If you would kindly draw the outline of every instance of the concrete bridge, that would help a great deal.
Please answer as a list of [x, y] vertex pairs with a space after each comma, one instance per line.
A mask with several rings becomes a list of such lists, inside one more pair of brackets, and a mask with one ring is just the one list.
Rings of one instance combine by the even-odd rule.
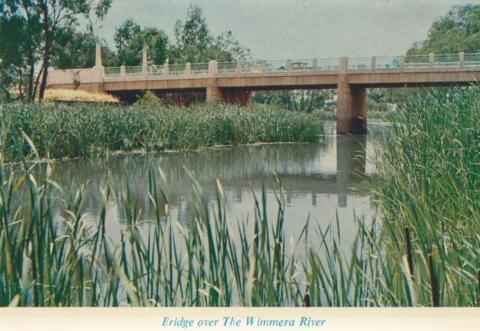
[[261, 61], [241, 63], [220, 63], [216, 61], [200, 64], [187, 63], [183, 65], [174, 64], [150, 65], [147, 61], [147, 51], [144, 47], [142, 65], [134, 67], [103, 67], [100, 48], [97, 44], [95, 67], [80, 69], [49, 70], [47, 88], [79, 89], [91, 92], [106, 92], [124, 99], [147, 90], [158, 92], [198, 92], [205, 95], [207, 101], [220, 101], [245, 105], [249, 103], [252, 91], [261, 90], [306, 89], [337, 89], [337, 133], [364, 134], [367, 128], [367, 116], [366, 89], [377, 87], [406, 87], [429, 86], [467, 85], [480, 80], [480, 53], [470, 54], [432, 54], [421, 56], [395, 56], [317, 59], [278, 61]]

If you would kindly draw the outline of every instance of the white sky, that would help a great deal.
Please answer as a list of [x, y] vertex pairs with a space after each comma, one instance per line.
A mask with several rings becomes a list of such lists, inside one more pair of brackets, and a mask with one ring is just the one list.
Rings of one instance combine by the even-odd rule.
[[250, 48], [255, 58], [268, 59], [298, 59], [318, 57], [393, 55], [403, 54], [416, 40], [424, 40], [433, 21], [440, 16], [445, 15], [452, 6], [457, 4], [480, 3], [480, 0], [249, 0], [113, 0], [112, 8], [98, 29], [98, 33], [112, 45], [112, 37], [116, 26], [130, 17], [142, 25], [154, 26], [163, 30], [172, 37], [174, 23], [178, 18], [184, 20], [189, 3], [200, 5], [207, 20], [210, 29], [215, 35], [230, 29], [241, 43]]

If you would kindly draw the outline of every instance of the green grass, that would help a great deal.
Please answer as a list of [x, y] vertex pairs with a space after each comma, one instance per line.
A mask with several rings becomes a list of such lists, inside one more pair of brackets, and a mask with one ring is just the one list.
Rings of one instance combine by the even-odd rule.
[[31, 144], [25, 143], [24, 135], [28, 137], [36, 148], [39, 157], [53, 159], [83, 157], [93, 157], [119, 151], [130, 151], [134, 150], [155, 151], [167, 149], [188, 150], [215, 145], [230, 145], [261, 142], [308, 142], [317, 141], [323, 132], [322, 121], [314, 115], [285, 111], [271, 107], [258, 105], [247, 108], [236, 106], [220, 104], [199, 105], [186, 108], [164, 106], [147, 103], [130, 107], [111, 105], [56, 105], [12, 104], [0, 105], [1, 133], [1, 150], [3, 162], [20, 160], [29, 153]]

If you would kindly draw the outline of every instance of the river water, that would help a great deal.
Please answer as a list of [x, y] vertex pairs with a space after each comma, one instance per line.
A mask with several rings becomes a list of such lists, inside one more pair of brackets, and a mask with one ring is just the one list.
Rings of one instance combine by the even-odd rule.
[[[86, 212], [94, 216], [98, 215], [102, 198], [100, 187], [110, 184], [119, 191], [125, 192], [128, 186], [130, 204], [140, 210], [142, 219], [152, 219], [156, 216], [148, 195], [149, 170], [162, 169], [167, 183], [162, 188], [167, 192], [170, 214], [181, 222], [187, 222], [192, 219], [194, 211], [192, 207], [195, 196], [190, 172], [203, 189], [204, 198], [214, 208], [217, 200], [216, 183], [218, 179], [223, 186], [227, 215], [230, 220], [241, 222], [252, 221], [254, 217], [254, 195], [260, 198], [264, 186], [266, 194], [269, 217], [275, 221], [279, 206], [276, 201], [279, 191], [274, 174], [281, 180], [285, 205], [285, 229], [287, 237], [294, 239], [299, 237], [302, 228], [307, 221], [323, 228], [336, 223], [337, 215], [343, 240], [351, 242], [355, 234], [355, 217], [368, 220], [378, 216], [377, 209], [368, 186], [369, 179], [376, 171], [372, 160], [378, 147], [388, 131], [388, 126], [377, 124], [369, 124], [369, 134], [365, 136], [338, 136], [334, 134], [334, 124], [326, 123], [326, 137], [317, 143], [291, 144], [268, 144], [222, 148], [214, 148], [192, 152], [171, 152], [148, 155], [124, 155], [111, 157], [106, 160], [92, 160], [60, 162], [55, 165], [54, 180], [63, 186], [75, 188], [84, 187]], [[122, 226], [127, 216], [118, 198], [108, 202], [107, 217], [111, 229]]]

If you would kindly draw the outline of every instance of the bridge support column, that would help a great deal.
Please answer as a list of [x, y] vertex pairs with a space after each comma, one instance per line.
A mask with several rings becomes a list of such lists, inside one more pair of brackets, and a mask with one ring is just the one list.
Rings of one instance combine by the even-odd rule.
[[340, 71], [337, 88], [337, 101], [336, 124], [338, 134], [365, 134], [367, 131], [367, 118], [366, 89], [363, 87], [359, 87], [349, 84], [347, 71], [348, 67], [347, 58], [340, 58], [339, 71]]
[[365, 134], [367, 131], [367, 116], [366, 89], [362, 87], [355, 87], [345, 82], [339, 82], [337, 89], [337, 112], [336, 116], [337, 134]]
[[209, 79], [206, 91], [206, 101], [209, 102], [220, 102], [224, 101], [224, 96], [223, 92], [216, 84], [214, 79], [213, 78], [211, 83]]

